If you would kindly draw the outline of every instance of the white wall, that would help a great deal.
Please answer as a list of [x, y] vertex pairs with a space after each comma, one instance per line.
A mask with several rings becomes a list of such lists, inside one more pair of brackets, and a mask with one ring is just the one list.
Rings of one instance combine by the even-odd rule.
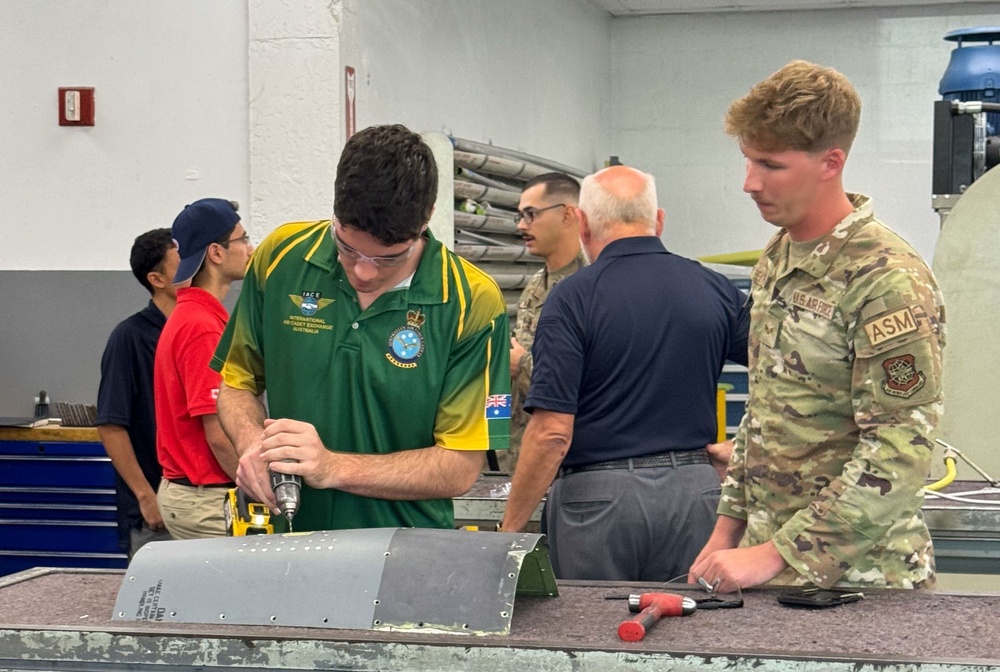
[[422, 0], [418, 2], [356, 0], [357, 33], [347, 38], [359, 46], [354, 57], [345, 55], [345, 65], [354, 65], [358, 78], [358, 128], [379, 123], [403, 123], [418, 131], [446, 131], [459, 137], [526, 152], [586, 170], [602, 165], [609, 152], [611, 86], [610, 15], [581, 0]]
[[[249, 229], [258, 237], [284, 220], [329, 215], [335, 160], [343, 141], [343, 65], [358, 70], [358, 126], [399, 121], [419, 130], [449, 130], [456, 135], [534, 153], [590, 170], [613, 153], [656, 174], [669, 217], [666, 237], [675, 251], [693, 255], [760, 247], [771, 232], [741, 192], [742, 161], [732, 142], [721, 133], [721, 118], [728, 103], [790, 58], [803, 57], [839, 68], [854, 81], [866, 101], [860, 137], [846, 173], [847, 186], [874, 195], [878, 214], [931, 257], [938, 221], [929, 206], [931, 105], [952, 46], [940, 37], [951, 28], [1000, 24], [1000, 15], [974, 5], [908, 9], [685, 15], [614, 20], [585, 0], [463, 0], [294, 2], [173, 0], [169, 4], [126, 0], [5, 0], [0, 3], [0, 65], [8, 101], [0, 109], [1, 270], [124, 270], [133, 235], [171, 222], [182, 204], [204, 195], [227, 195], [242, 202]], [[56, 125], [56, 88], [68, 85], [96, 86], [96, 127], [67, 128]]]
[[940, 98], [936, 90], [954, 45], [941, 37], [954, 28], [1000, 25], [1000, 13], [987, 13], [981, 6], [965, 5], [933, 10], [928, 8], [684, 15], [620, 19], [613, 22], [612, 124], [614, 147], [624, 162], [643, 168], [656, 176], [660, 200], [668, 212], [664, 238], [672, 250], [691, 256], [762, 248], [774, 230], [761, 220], [749, 197], [742, 193], [743, 161], [735, 142], [723, 134], [722, 118], [730, 102], [746, 93], [751, 86], [792, 59], [801, 58], [837, 68], [850, 78], [863, 99], [862, 125], [845, 173], [845, 187], [874, 196], [877, 216], [910, 241], [929, 262], [940, 223], [930, 204], [933, 101]]
[[[452, 130], [456, 135], [542, 155], [586, 169], [603, 162], [608, 150], [610, 82], [610, 16], [589, 4], [568, 0], [491, 2], [487, 0], [360, 1], [308, 2], [173, 0], [169, 3], [129, 0], [3, 0], [0, 4], [0, 65], [8, 101], [0, 109], [0, 232], [0, 270], [125, 270], [133, 236], [151, 228], [169, 225], [185, 202], [209, 195], [238, 199], [247, 229], [257, 238], [285, 220], [330, 216], [336, 160], [343, 142], [343, 65], [353, 65], [358, 73], [358, 126], [401, 121], [417, 130]], [[57, 87], [90, 85], [96, 88], [96, 124], [92, 129], [57, 126]]]
[[250, 131], [249, 146], [250, 233], [257, 241], [283, 222], [328, 218], [332, 212], [333, 185], [337, 161], [343, 143], [341, 93], [341, 35], [344, 18], [342, 0], [249, 0], [249, 51], [246, 55], [248, 63]]
[[[358, 126], [399, 121], [421, 131], [448, 127], [459, 134], [589, 168], [607, 155], [610, 89], [610, 17], [589, 4], [568, 0], [490, 2], [483, 0], [177, 0], [0, 0], [0, 74], [5, 100], [0, 113], [0, 415], [30, 414], [32, 396], [44, 388], [57, 400], [91, 403], [96, 393], [100, 354], [114, 323], [141, 307], [145, 294], [127, 271], [129, 247], [137, 233], [170, 224], [183, 205], [205, 195], [236, 198], [247, 230], [258, 239], [283, 221], [330, 216], [335, 166], [344, 140], [343, 65], [353, 65], [359, 74]], [[96, 127], [66, 128], [57, 126], [57, 87], [96, 87]]]
[[[3, 0], [0, 4], [0, 69], [5, 101], [0, 107], [0, 227], [4, 241], [0, 248], [0, 270], [82, 270], [125, 269], [133, 237], [148, 229], [169, 225], [184, 204], [203, 196], [221, 196], [245, 202], [248, 193], [247, 122], [247, 9], [240, 0], [151, 2], [130, 0]], [[96, 90], [96, 125], [91, 128], [57, 126], [57, 88], [61, 86], [93, 86]]]

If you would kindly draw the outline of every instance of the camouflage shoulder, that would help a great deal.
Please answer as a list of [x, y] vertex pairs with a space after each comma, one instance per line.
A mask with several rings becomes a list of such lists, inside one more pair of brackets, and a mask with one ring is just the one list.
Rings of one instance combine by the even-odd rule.
[[915, 274], [933, 277], [928, 263], [913, 247], [910, 243], [879, 220], [874, 218], [868, 224], [858, 231], [852, 240], [852, 245], [844, 250], [846, 254], [857, 258], [860, 267], [893, 268], [903, 268]]
[[546, 268], [543, 266], [530, 277], [525, 287], [524, 293], [527, 294], [534, 293], [537, 289], [539, 287], [544, 285], [546, 274]]

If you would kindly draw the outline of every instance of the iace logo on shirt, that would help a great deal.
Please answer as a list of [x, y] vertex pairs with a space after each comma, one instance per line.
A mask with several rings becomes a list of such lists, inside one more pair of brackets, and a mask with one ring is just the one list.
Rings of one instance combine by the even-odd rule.
[[321, 292], [311, 291], [304, 291], [299, 295], [288, 295], [292, 301], [300, 310], [303, 316], [310, 317], [320, 310], [333, 303], [335, 299], [323, 299]]
[[295, 332], [311, 334], [318, 334], [322, 330], [327, 331], [332, 329], [332, 325], [327, 324], [325, 319], [314, 317], [317, 313], [333, 303], [336, 299], [324, 299], [319, 291], [303, 291], [299, 295], [289, 294], [289, 299], [298, 309], [301, 314], [291, 314], [283, 322], [284, 326], [289, 326]]

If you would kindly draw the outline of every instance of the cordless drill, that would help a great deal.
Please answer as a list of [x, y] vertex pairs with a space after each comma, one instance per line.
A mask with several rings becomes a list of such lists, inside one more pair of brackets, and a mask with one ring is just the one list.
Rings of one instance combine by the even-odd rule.
[[270, 477], [270, 483], [276, 499], [279, 511], [286, 519], [289, 525], [289, 532], [293, 531], [293, 519], [299, 508], [301, 492], [302, 480], [300, 476], [269, 471]]

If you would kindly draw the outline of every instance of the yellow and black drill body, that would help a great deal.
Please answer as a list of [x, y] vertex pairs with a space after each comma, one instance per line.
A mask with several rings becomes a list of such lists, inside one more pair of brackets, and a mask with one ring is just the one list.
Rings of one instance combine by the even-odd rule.
[[270, 512], [267, 506], [262, 503], [249, 500], [241, 488], [232, 488], [228, 490], [224, 508], [227, 536], [242, 536], [264, 534], [272, 534], [274, 530]]
[[[249, 500], [241, 488], [232, 488], [228, 490], [224, 506], [225, 522], [228, 536], [241, 536], [261, 534], [271, 534], [275, 532], [275, 525], [268, 507], [262, 503]], [[270, 471], [271, 485], [277, 501], [279, 510], [287, 522], [288, 532], [292, 529], [292, 521], [299, 507], [302, 481], [300, 476]], [[279, 532], [283, 532], [284, 525], [279, 524]]]

